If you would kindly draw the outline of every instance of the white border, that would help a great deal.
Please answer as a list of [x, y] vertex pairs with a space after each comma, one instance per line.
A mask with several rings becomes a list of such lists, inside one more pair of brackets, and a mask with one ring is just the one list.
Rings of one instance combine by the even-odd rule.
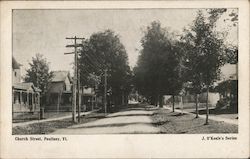
[[[240, 1], [150, 1], [66, 1], [28, 1], [1, 1], [1, 46], [0, 55], [1, 77], [0, 84], [1, 92], [0, 96], [1, 114], [1, 143], [0, 148], [1, 158], [85, 158], [149, 158], [170, 158], [181, 157], [198, 158], [205, 157], [214, 158], [212, 157], [220, 158], [224, 157], [228, 158], [249, 157], [249, 35], [249, 1]], [[213, 134], [213, 136], [235, 136], [239, 139], [235, 141], [201, 141], [202, 137], [212, 135], [192, 134], [183, 134], [173, 135], [169, 134], [145, 135], [67, 135], [68, 142], [39, 142], [15, 141], [11, 133], [11, 73], [11, 23], [12, 19], [11, 14], [12, 9], [64, 9], [123, 8], [184, 8], [207, 8], [214, 7], [239, 8], [239, 134]]]

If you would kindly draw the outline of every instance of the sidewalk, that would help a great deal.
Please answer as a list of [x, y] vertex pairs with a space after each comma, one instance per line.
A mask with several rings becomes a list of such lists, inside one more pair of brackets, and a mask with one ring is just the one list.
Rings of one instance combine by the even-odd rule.
[[[228, 123], [229, 124], [238, 125], [238, 120], [236, 119], [231, 119], [219, 117], [210, 115], [209, 118], [211, 120], [222, 122]], [[185, 114], [190, 114], [194, 116], [196, 115], [193, 113], [188, 112], [184, 110], [183, 111], [178, 109], [175, 109], [175, 112], [183, 113], [182, 112]], [[172, 109], [171, 107], [163, 106], [165, 109], [172, 110]], [[204, 118], [205, 120], [206, 116], [207, 115], [199, 115], [200, 118]]]
[[[70, 118], [73, 116], [71, 115], [68, 115], [60, 117], [48, 118], [50, 119], [35, 120], [26, 122], [16, 123], [12, 123], [12, 127], [20, 126], [24, 126], [30, 124], [39, 123], [46, 122], [50, 121], [61, 120], [65, 119]], [[79, 115], [81, 116], [84, 115], [86, 115], [90, 114], [97, 111], [99, 110], [95, 110], [87, 112], [83, 112]]]

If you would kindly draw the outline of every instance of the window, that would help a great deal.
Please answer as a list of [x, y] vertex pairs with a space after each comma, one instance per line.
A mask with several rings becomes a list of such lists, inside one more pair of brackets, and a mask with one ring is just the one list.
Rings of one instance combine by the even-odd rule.
[[16, 78], [17, 75], [17, 72], [15, 70], [14, 74]]

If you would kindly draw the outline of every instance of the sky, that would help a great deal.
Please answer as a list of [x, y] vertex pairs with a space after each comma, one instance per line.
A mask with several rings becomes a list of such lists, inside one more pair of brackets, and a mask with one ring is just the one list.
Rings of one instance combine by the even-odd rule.
[[[195, 18], [197, 9], [126, 9], [120, 10], [116, 9], [96, 10], [85, 10], [13, 10], [13, 55], [18, 62], [22, 64], [22, 75], [24, 75], [29, 66], [28, 64], [34, 56], [38, 53], [42, 54], [50, 63], [50, 68], [52, 71], [57, 70], [61, 70], [72, 71], [72, 63], [74, 58], [73, 55], [64, 55], [65, 52], [72, 52], [74, 48], [66, 48], [65, 46], [69, 44], [73, 44], [73, 40], [66, 40], [65, 37], [75, 37], [73, 36], [88, 38], [94, 33], [110, 29], [119, 35], [121, 41], [125, 47], [128, 55], [128, 60], [131, 67], [135, 67], [141, 46], [140, 41], [144, 34], [143, 31], [153, 21], [160, 21], [163, 28], [164, 27], [168, 27], [170, 31], [174, 31], [178, 33], [182, 32], [184, 27], [188, 27]], [[235, 42], [235, 35], [229, 38]]]

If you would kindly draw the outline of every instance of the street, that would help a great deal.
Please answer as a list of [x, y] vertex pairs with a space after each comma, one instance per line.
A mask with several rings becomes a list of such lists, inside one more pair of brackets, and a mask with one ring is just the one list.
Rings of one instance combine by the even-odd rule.
[[204, 118], [196, 118], [191, 114], [182, 114], [179, 112], [173, 112], [169, 109], [159, 108], [148, 105], [130, 105], [130, 107], [108, 115], [97, 120], [86, 123], [74, 125], [66, 128], [56, 130], [51, 134], [158, 134], [160, 133], [173, 134], [192, 133], [190, 134], [199, 133], [238, 133], [238, 125], [230, 124], [226, 123], [222, 121], [216, 121], [210, 120], [208, 125], [204, 125]]
[[153, 121], [151, 117], [154, 113], [154, 109], [145, 110], [147, 109], [143, 107], [138, 107], [136, 108], [129, 108], [116, 113], [114, 113], [107, 115], [107, 117], [92, 122], [81, 124], [75, 125], [65, 129], [60, 129], [54, 132], [53, 134], [116, 134], [116, 133], [120, 134], [127, 133], [131, 134], [135, 133], [139, 133], [143, 134], [148, 133], [159, 133], [160, 129], [153, 126]]

